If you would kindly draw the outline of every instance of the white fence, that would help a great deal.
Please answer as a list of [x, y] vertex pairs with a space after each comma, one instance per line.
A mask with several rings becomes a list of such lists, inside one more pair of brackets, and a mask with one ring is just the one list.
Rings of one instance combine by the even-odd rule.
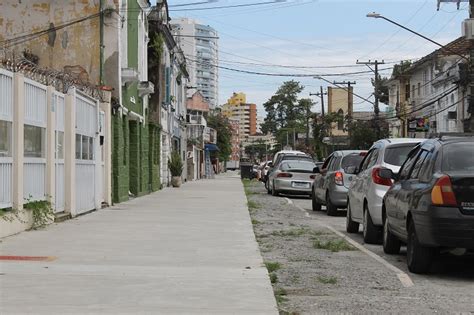
[[4, 71], [0, 68], [0, 208], [12, 207], [12, 182], [13, 174], [12, 142], [13, 100], [13, 78], [11, 73]]
[[47, 87], [29, 79], [25, 79], [24, 90], [24, 158], [24, 176], [23, 180], [24, 184], [23, 196], [25, 200], [44, 200], [46, 197], [46, 149], [47, 145], [46, 140], [47, 112]]
[[[105, 182], [105, 178], [110, 178], [111, 161], [109, 148], [106, 154], [100, 144], [110, 142], [110, 104], [101, 103], [107, 110], [100, 111], [100, 102], [72, 88], [67, 95], [55, 91], [52, 87], [48, 87], [19, 74], [0, 69], [0, 209], [18, 206], [33, 200], [51, 200], [55, 213], [65, 211], [75, 215], [100, 208], [101, 200], [110, 203], [110, 181]], [[17, 189], [12, 189], [16, 185]]]

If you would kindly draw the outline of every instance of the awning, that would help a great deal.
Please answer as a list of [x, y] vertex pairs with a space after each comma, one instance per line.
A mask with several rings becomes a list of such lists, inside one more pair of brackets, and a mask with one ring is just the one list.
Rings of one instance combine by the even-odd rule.
[[205, 150], [208, 151], [219, 151], [219, 149], [216, 144], [205, 144]]

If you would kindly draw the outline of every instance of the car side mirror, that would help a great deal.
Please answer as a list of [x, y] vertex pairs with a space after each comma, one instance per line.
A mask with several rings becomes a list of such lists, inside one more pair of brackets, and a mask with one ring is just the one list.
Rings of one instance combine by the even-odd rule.
[[379, 172], [379, 176], [384, 179], [396, 179], [396, 175], [391, 169], [385, 168], [381, 168]]
[[313, 169], [313, 173], [320, 173], [320, 171], [319, 167], [314, 167]]

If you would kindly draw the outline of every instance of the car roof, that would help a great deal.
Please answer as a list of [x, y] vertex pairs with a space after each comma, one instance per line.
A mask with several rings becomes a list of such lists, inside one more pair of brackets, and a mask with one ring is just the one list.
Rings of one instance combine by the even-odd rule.
[[334, 151], [334, 153], [340, 153], [344, 156], [352, 154], [358, 154], [363, 152], [367, 152], [369, 150], [336, 150], [338, 151]]
[[377, 141], [372, 145], [374, 146], [377, 144], [384, 144], [385, 146], [389, 146], [393, 145], [411, 143], [420, 143], [427, 140], [428, 139], [422, 138], [389, 138], [387, 139], [382, 139]]

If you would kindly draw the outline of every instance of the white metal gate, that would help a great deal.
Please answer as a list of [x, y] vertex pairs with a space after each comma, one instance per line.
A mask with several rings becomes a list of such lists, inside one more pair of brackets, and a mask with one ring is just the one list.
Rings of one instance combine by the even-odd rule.
[[65, 203], [65, 175], [64, 152], [64, 143], [65, 121], [65, 99], [63, 94], [56, 92], [53, 95], [53, 105], [55, 112], [56, 123], [55, 138], [55, 200], [54, 209], [55, 213], [64, 211]]
[[75, 173], [76, 180], [75, 184], [76, 196], [76, 211], [78, 214], [92, 210], [96, 208], [96, 199], [99, 195], [100, 189], [97, 182], [96, 163], [98, 143], [98, 106], [97, 102], [83, 95], [76, 94], [75, 99], [76, 125], [76, 168]]
[[13, 139], [12, 131], [13, 111], [13, 82], [12, 73], [0, 69], [0, 208], [12, 207], [12, 179], [13, 161], [12, 157]]
[[29, 79], [25, 78], [24, 93], [25, 99], [24, 138], [24, 192], [23, 196], [25, 200], [45, 200], [46, 166], [46, 136], [47, 114], [47, 95], [45, 86]]
[[105, 202], [107, 199], [105, 195], [106, 190], [107, 192], [106, 186], [105, 188], [106, 183], [105, 179], [107, 175], [106, 173], [105, 162], [105, 139], [107, 139], [105, 121], [105, 113], [104, 111], [100, 111], [99, 116], [99, 132], [100, 150], [99, 148], [100, 154], [100, 158], [101, 182], [99, 186], [100, 192], [99, 196], [101, 196], [101, 203]]

